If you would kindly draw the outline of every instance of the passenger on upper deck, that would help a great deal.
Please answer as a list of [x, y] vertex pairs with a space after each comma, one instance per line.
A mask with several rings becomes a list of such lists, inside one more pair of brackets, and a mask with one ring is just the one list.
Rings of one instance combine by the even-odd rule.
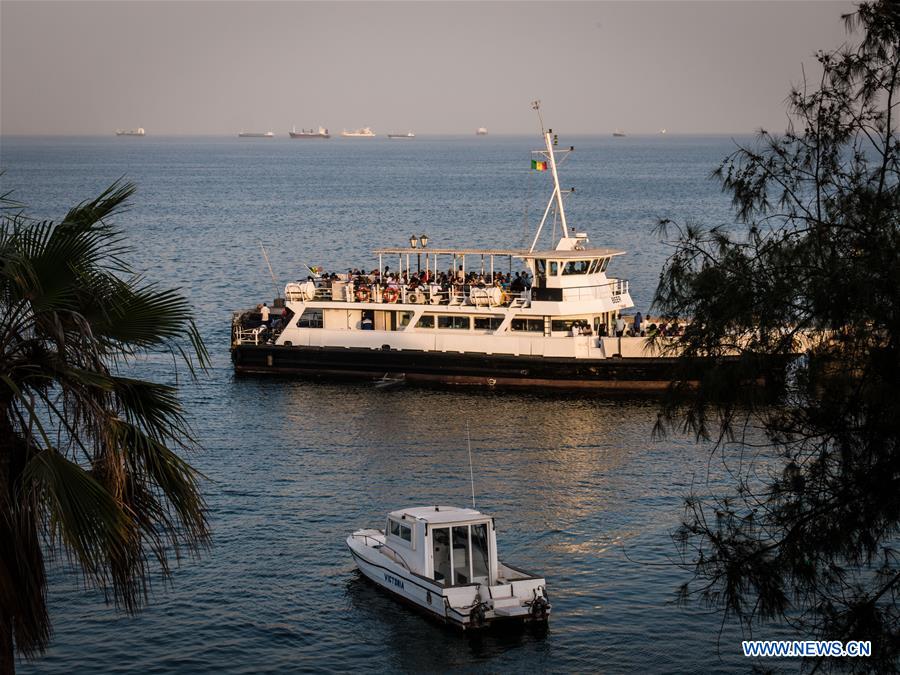
[[525, 290], [524, 282], [520, 273], [516, 272], [515, 276], [511, 282], [510, 281], [509, 289], [514, 292], [521, 292]]

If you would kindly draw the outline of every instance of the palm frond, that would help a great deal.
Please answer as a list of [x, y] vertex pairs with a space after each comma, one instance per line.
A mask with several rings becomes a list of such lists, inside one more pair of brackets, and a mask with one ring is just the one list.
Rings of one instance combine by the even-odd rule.
[[[82, 569], [86, 583], [99, 588], [128, 612], [138, 610], [146, 600], [153, 569], [167, 577], [172, 562], [207, 545], [209, 536], [206, 507], [199, 489], [202, 477], [178, 454], [198, 447], [174, 387], [127, 377], [118, 372], [136, 354], [162, 351], [182, 360], [194, 377], [210, 360], [193, 318], [193, 306], [178, 292], [144, 281], [126, 262], [127, 245], [109, 221], [126, 207], [135, 186], [119, 180], [97, 198], [77, 205], [58, 224], [30, 219], [25, 213], [0, 209], [0, 592], [1, 630], [14, 625], [16, 647], [27, 657], [43, 650], [50, 636], [43, 553], [62, 553]], [[0, 207], [10, 206], [2, 194]]]

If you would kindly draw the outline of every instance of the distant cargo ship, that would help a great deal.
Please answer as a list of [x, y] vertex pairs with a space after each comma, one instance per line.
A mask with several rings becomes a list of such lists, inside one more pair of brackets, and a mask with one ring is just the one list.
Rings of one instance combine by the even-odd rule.
[[618, 129], [617, 129], [612, 133], [613, 137], [625, 137], [626, 135], [625, 133]]
[[415, 138], [415, 133], [411, 131], [404, 133], [390, 133], [386, 136], [390, 139], [410, 139]]
[[376, 135], [370, 127], [365, 127], [360, 129], [348, 131], [344, 129], [341, 134], [342, 137], [367, 138], [375, 137]]
[[134, 129], [128, 130], [117, 129], [115, 133], [117, 137], [118, 136], [145, 136], [145, 128], [138, 128]]
[[476, 135], [486, 135], [489, 133], [488, 132], [487, 128], [483, 127], [479, 127], [476, 131]]
[[243, 138], [274, 138], [274, 132], [270, 131], [266, 132], [246, 132], [242, 131], [238, 133], [238, 137]]
[[289, 133], [290, 137], [294, 139], [327, 139], [331, 137], [328, 129], [321, 126], [316, 129], [302, 129], [299, 133], [294, 126]]

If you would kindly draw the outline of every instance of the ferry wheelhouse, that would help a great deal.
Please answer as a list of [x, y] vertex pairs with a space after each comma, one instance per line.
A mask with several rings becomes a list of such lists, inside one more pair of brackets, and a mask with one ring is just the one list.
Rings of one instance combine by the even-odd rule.
[[[285, 287], [284, 298], [277, 298], [268, 325], [261, 325], [260, 309], [234, 313], [232, 327], [232, 359], [236, 372], [250, 374], [274, 373], [332, 377], [401, 378], [405, 381], [505, 387], [530, 386], [632, 390], [662, 389], [670, 385], [673, 359], [656, 356], [645, 338], [616, 336], [615, 325], [621, 311], [633, 307], [628, 281], [611, 275], [611, 269], [624, 251], [592, 245], [586, 233], [569, 226], [557, 169], [575, 148], [558, 151], [552, 130], [543, 131], [544, 148], [533, 152], [533, 166], [550, 173], [554, 187], [531, 245], [528, 249], [477, 249], [428, 246], [428, 237], [410, 238], [410, 246], [376, 248], [378, 268], [369, 274], [314, 275]], [[561, 234], [551, 249], [537, 248], [542, 232], [551, 219]]]
[[397, 510], [389, 513], [384, 529], [361, 529], [348, 536], [346, 543], [360, 571], [369, 579], [398, 598], [449, 624], [468, 630], [485, 627], [497, 622], [547, 623], [551, 609], [544, 578], [515, 568], [498, 560], [494, 519], [473, 509], [444, 506], [429, 506]]

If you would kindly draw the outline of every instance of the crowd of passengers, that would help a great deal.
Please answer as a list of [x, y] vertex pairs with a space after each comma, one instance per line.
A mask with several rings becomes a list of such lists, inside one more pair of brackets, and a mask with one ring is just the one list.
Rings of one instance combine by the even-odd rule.
[[658, 323], [652, 322], [646, 325], [641, 312], [637, 312], [634, 316], [630, 324], [626, 320], [627, 317], [620, 315], [616, 320], [614, 324], [615, 337], [672, 337], [680, 335], [683, 330], [681, 324], [676, 321], [666, 321], [662, 320]]
[[[367, 272], [356, 269], [349, 269], [346, 274], [328, 273], [321, 274], [318, 279], [320, 285], [327, 285], [334, 281], [352, 282], [357, 290], [363, 288], [371, 290], [376, 286], [399, 289], [404, 287], [409, 291], [420, 289], [440, 293], [444, 302], [448, 301], [451, 291], [458, 291], [467, 287], [482, 288], [497, 287], [512, 293], [518, 293], [530, 289], [533, 284], [528, 270], [506, 274], [499, 272], [489, 273], [465, 271], [461, 265], [456, 271], [451, 270], [437, 273], [430, 270], [411, 273], [407, 271], [399, 273], [386, 266], [383, 272], [377, 269]], [[311, 275], [308, 280], [317, 281]]]

